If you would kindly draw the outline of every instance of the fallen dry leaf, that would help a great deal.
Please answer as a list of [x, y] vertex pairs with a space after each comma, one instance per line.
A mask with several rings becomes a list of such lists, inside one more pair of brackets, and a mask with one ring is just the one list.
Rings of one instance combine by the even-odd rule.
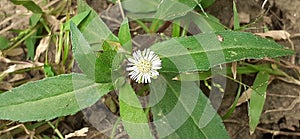
[[252, 93], [252, 89], [250, 88], [248, 89], [244, 92], [243, 93], [238, 100], [237, 104], [236, 105], [236, 106], [240, 106], [242, 104], [246, 102], [250, 99]]
[[9, 82], [1, 81], [0, 84], [0, 89], [3, 90], [11, 90], [13, 88], [11, 84]]
[[12, 57], [20, 55], [24, 53], [24, 50], [21, 48], [15, 48], [11, 50], [6, 53], [7, 56], [14, 56]]
[[24, 63], [16, 64], [9, 66], [7, 70], [3, 71], [0, 75], [0, 79], [2, 79], [7, 76], [7, 75], [16, 71], [25, 69], [30, 68], [38, 67], [39, 66], [43, 66], [43, 63], [37, 63], [39, 62], [34, 63], [22, 62]]
[[10, 79], [9, 80], [8, 82], [13, 82], [21, 80], [25, 78], [26, 77], [25, 74], [15, 74], [11, 76], [14, 76]]
[[233, 78], [236, 79], [237, 71], [237, 62], [235, 61], [236, 62], [232, 62], [231, 70], [233, 75]]
[[85, 127], [81, 129], [67, 135], [65, 135], [65, 139], [71, 138], [74, 137], [82, 137], [87, 135], [86, 132], [88, 132], [88, 128], [86, 127]]
[[38, 59], [42, 53], [46, 51], [49, 45], [50, 41], [50, 36], [45, 36], [47, 37], [42, 38], [38, 46], [37, 45], [36, 54], [34, 58], [34, 61], [38, 61]]
[[285, 40], [289, 38], [291, 36], [287, 31], [283, 30], [272, 30], [268, 31], [264, 33], [255, 33], [255, 34], [265, 38], [268, 37], [273, 38], [275, 40]]
[[46, 18], [51, 27], [51, 30], [54, 32], [58, 31], [60, 27], [60, 22], [55, 16], [51, 15], [46, 15]]

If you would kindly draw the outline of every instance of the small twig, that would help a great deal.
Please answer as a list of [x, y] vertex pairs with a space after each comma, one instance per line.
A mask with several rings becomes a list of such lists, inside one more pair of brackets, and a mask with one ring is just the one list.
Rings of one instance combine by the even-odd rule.
[[262, 3], [261, 9], [264, 9], [265, 6], [268, 1], [269, 0], [264, 0], [263, 5]]
[[50, 1], [48, 4], [43, 7], [42, 8], [42, 9], [46, 9], [60, 1], [62, 0], [53, 0], [55, 1]]
[[19, 124], [19, 125], [14, 126], [10, 128], [0, 131], [0, 135], [4, 133], [8, 132], [20, 127], [24, 129], [25, 133], [29, 135], [30, 133], [27, 129], [23, 124]]
[[295, 33], [297, 34], [294, 34], [289, 38], [300, 37], [300, 33]]
[[13, 23], [1, 30], [0, 29], [0, 34], [2, 34], [7, 31], [18, 25], [28, 19], [26, 18], [22, 18], [22, 19], [17, 21]]
[[272, 62], [280, 66], [287, 68], [296, 70], [296, 73], [297, 71], [299, 75], [300, 72], [300, 67], [291, 63], [292, 62], [286, 61], [281, 59], [280, 62], [277, 61], [273, 59], [269, 58], [264, 58], [264, 60]]
[[[290, 43], [291, 47], [292, 50], [295, 51], [295, 47], [294, 44], [290, 38], [291, 37], [287, 37], [288, 42]], [[295, 64], [296, 55], [292, 55], [291, 58], [291, 63], [294, 64]]]
[[64, 138], [60, 131], [49, 121], [47, 122], [49, 126], [50, 124], [50, 126], [59, 137], [60, 139], [64, 139]]
[[294, 84], [300, 86], [300, 81], [292, 77], [287, 78], [281, 77], [275, 77], [275, 78], [285, 82], [287, 83]]
[[118, 1], [118, 7], [119, 5], [121, 15], [123, 20], [125, 19], [125, 15], [124, 12], [121, 1], [119, 0]]
[[[283, 131], [273, 130], [267, 129], [260, 127], [258, 127], [257, 125], [256, 130], [262, 131], [260, 132], [268, 133], [272, 134], [276, 136], [277, 135], [292, 136], [300, 136], [300, 132], [291, 132]], [[247, 123], [243, 121], [241, 122], [236, 120], [232, 120], [228, 119], [230, 120], [224, 120], [224, 122], [236, 124], [243, 126], [243, 127], [248, 126], [249, 126], [248, 123]]]
[[105, 15], [101, 15], [101, 18], [114, 22], [120, 25], [121, 23], [121, 22], [115, 19]]
[[125, 132], [123, 132], [115, 136], [115, 139], [118, 139], [125, 135], [127, 135], [127, 133]]
[[266, 133], [269, 133], [274, 135], [278, 135], [291, 136], [300, 136], [300, 132], [294, 132], [280, 131], [267, 129], [260, 127], [256, 127], [256, 129]]
[[267, 93], [268, 96], [276, 97], [289, 98], [296, 98], [299, 96], [287, 95], [283, 95], [270, 93]]
[[282, 108], [276, 109], [267, 110], [263, 113], [277, 112], [282, 111], [289, 111], [293, 109], [296, 105], [296, 104], [300, 103], [300, 93], [299, 91], [299, 96], [296, 97], [298, 98], [295, 98], [293, 102], [286, 108]]

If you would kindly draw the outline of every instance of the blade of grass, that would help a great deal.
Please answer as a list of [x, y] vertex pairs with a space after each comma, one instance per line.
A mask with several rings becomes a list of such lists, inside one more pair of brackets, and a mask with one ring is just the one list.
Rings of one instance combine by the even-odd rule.
[[142, 27], [146, 33], [150, 33], [150, 29], [148, 28], [146, 24], [145, 24], [140, 20], [136, 19], [136, 21], [135, 19], [136, 23]]
[[130, 32], [129, 23], [127, 18], [125, 18], [121, 25], [120, 29], [119, 30], [118, 36], [120, 43], [125, 50], [131, 53], [132, 49], [131, 35]]
[[252, 87], [254, 92], [252, 92], [250, 99], [249, 114], [249, 118], [250, 134], [253, 134], [257, 125], [258, 125], [260, 117], [262, 112], [266, 97], [266, 92], [268, 84], [269, 76], [269, 74], [265, 72], [259, 72], [257, 75]]
[[63, 64], [64, 66], [65, 64], [69, 54], [70, 40], [70, 32], [68, 31], [66, 31], [65, 34], [64, 49], [64, 53], [62, 62]]
[[235, 109], [239, 99], [241, 92], [242, 84], [239, 84], [239, 86], [235, 99], [233, 103], [227, 112], [223, 117], [222, 115], [222, 119], [224, 120], [230, 117], [233, 112]]
[[63, 24], [60, 24], [60, 29], [58, 43], [58, 47], [56, 51], [55, 60], [55, 64], [59, 64], [61, 58], [63, 43], [63, 38], [64, 34], [63, 29]]
[[188, 22], [186, 23], [185, 23], [182, 31], [181, 36], [186, 36], [186, 35], [188, 31], [189, 26], [189, 22]]
[[21, 44], [23, 42], [28, 38], [34, 34], [37, 30], [37, 28], [41, 27], [38, 25], [34, 27], [31, 29], [31, 31], [18, 41], [9, 48], [3, 52], [4, 54], [10, 51]]
[[236, 6], [236, 4], [233, 0], [233, 6], [234, 20], [234, 30], [239, 30], [240, 28], [239, 19], [238, 12]]
[[11, 2], [17, 5], [22, 5], [28, 9], [29, 10], [33, 12], [34, 13], [43, 13], [42, 9], [34, 2], [30, 0], [11, 0]]
[[180, 37], [180, 20], [174, 20], [172, 26], [172, 37]]

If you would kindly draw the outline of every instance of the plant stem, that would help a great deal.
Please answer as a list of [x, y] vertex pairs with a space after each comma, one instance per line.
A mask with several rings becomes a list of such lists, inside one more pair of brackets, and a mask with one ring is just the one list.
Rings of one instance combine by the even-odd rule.
[[150, 29], [140, 20], [137, 19], [136, 21], [137, 23], [138, 24], [143, 28], [146, 33], [150, 33]]
[[46, 122], [50, 125], [50, 126], [55, 132], [59, 137], [60, 139], [64, 139], [64, 138], [60, 131], [49, 121]]
[[63, 25], [61, 22], [60, 27], [59, 37], [58, 46], [58, 50], [56, 52], [55, 60], [55, 64], [59, 64], [61, 56], [62, 51], [63, 39], [64, 32], [63, 31]]
[[224, 120], [230, 117], [233, 112], [235, 109], [239, 99], [241, 92], [242, 85], [240, 83], [239, 86], [237, 94], [234, 101], [232, 105], [225, 115], [223, 116], [222, 117], [223, 121]]
[[154, 19], [150, 27], [150, 33], [153, 33], [157, 30], [158, 26], [158, 25], [160, 21], [159, 19]]
[[13, 45], [13, 46], [6, 50], [5, 51], [4, 53], [3, 51], [4, 54], [10, 51], [19, 45], [29, 37], [37, 31], [38, 26], [35, 27], [25, 36], [20, 40]]
[[180, 20], [175, 20], [173, 21], [172, 32], [172, 37], [179, 37], [180, 35]]

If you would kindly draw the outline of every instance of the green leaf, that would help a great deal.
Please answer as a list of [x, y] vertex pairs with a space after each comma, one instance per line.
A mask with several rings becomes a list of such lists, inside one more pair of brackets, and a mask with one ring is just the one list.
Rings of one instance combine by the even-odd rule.
[[37, 32], [33, 33], [32, 35], [25, 39], [25, 43], [27, 50], [27, 57], [32, 60], [34, 60], [35, 53], [35, 49], [36, 39]]
[[180, 35], [181, 26], [180, 25], [181, 20], [174, 20], [172, 24], [172, 37], [179, 37]]
[[55, 76], [55, 74], [53, 70], [51, 65], [46, 65], [45, 63], [44, 68], [44, 72], [46, 77], [51, 77]]
[[124, 2], [122, 2], [122, 4], [125, 10], [129, 11], [126, 15], [134, 19], [147, 19], [147, 18], [163, 20], [165, 21], [174, 19], [185, 15], [189, 12], [192, 11], [197, 4], [197, 1], [193, 0], [143, 0], [124, 0]]
[[0, 36], [0, 50], [3, 50], [9, 48], [10, 44], [9, 46], [9, 41], [6, 37]]
[[82, 109], [92, 105], [103, 95], [109, 92], [112, 86], [109, 83], [103, 84], [96, 83], [92, 80], [88, 79], [85, 75], [81, 74], [67, 74], [58, 76], [46, 78], [35, 82], [31, 82], [23, 85], [19, 87], [13, 89], [0, 95], [0, 119], [18, 121], [24, 122], [29, 121], [49, 120], [57, 117], [69, 115], [74, 114]]
[[201, 3], [201, 4], [203, 8], [206, 8], [212, 5], [213, 3], [214, 5], [215, 0], [197, 0], [202, 2]]
[[81, 13], [80, 13], [73, 17], [68, 21], [65, 23], [64, 22], [63, 29], [64, 31], [69, 30], [70, 30], [70, 23], [71, 21], [76, 24], [77, 27], [88, 15], [89, 15], [90, 11], [86, 11]]
[[233, 6], [234, 20], [234, 30], [238, 30], [240, 27], [240, 25], [238, 13], [236, 6], [236, 4], [233, 0]]
[[[218, 31], [224, 31], [226, 27], [227, 26], [222, 25], [218, 19], [212, 15], [211, 15], [207, 13], [205, 17], [205, 15], [194, 12], [190, 12], [187, 16], [183, 17], [187, 20], [185, 21], [190, 21], [192, 18], [192, 20], [198, 27], [201, 31], [205, 33], [205, 32]], [[194, 32], [193, 34], [195, 34]]]
[[171, 20], [176, 18], [179, 17], [186, 15], [188, 12], [192, 11], [197, 4], [195, 1], [196, 0], [163, 0], [158, 6], [157, 12], [155, 16], [155, 18], [160, 19], [167, 20]]
[[144, 112], [142, 107], [134, 91], [129, 83], [125, 83], [125, 85], [120, 88], [119, 91], [120, 111], [121, 119], [127, 133], [128, 133], [131, 138], [136, 139], [153, 139], [148, 123], [147, 116]]
[[95, 81], [98, 82], [111, 82], [112, 80], [112, 67], [113, 61], [115, 57], [117, 52], [112, 50], [107, 50], [109, 51], [105, 51], [99, 54], [99, 56], [96, 60], [95, 71]]
[[162, 69], [159, 71], [166, 72], [181, 72], [202, 71], [206, 71], [215, 66], [225, 63], [247, 59], [260, 59], [266, 57], [276, 57], [290, 55], [294, 54], [293, 50], [288, 50], [271, 40], [262, 38], [254, 35], [250, 33], [229, 31], [221, 31], [223, 32], [207, 33], [203, 33], [198, 35], [187, 37], [173, 38], [169, 40], [162, 42], [154, 44], [150, 49], [156, 52], [160, 57], [162, 61]]
[[22, 5], [28, 9], [29, 10], [33, 12], [34, 13], [43, 13], [42, 9], [34, 2], [30, 0], [11, 0], [11, 2], [17, 5]]
[[88, 11], [94, 10], [83, 0], [77, 0], [77, 6], [78, 4], [77, 10], [78, 14]]
[[259, 72], [257, 75], [252, 87], [253, 88], [250, 99], [249, 116], [250, 116], [249, 121], [250, 130], [250, 134], [253, 134], [257, 125], [258, 125], [259, 121], [266, 97], [266, 92], [268, 84], [269, 76], [269, 74], [265, 72]]
[[[159, 138], [181, 138], [185, 139], [200, 138], [208, 138], [206, 139], [215, 138], [220, 138], [225, 139], [229, 138], [226, 130], [223, 124], [221, 119], [211, 105], [209, 100], [207, 98], [202, 92], [199, 87], [195, 82], [183, 82], [173, 81], [171, 78], [175, 76], [171, 74], [162, 74], [158, 79], [153, 81], [151, 85], [150, 102], [156, 104], [151, 110], [152, 110], [154, 120], [153, 121], [154, 124], [158, 133]], [[163, 91], [162, 88], [166, 88], [166, 91]], [[154, 103], [159, 100], [161, 100], [157, 103]], [[156, 86], [159, 85], [159, 88]]]
[[122, 46], [126, 51], [131, 52], [132, 50], [132, 46], [131, 37], [129, 25], [127, 17], [122, 23], [120, 27], [118, 35], [120, 43]]
[[30, 25], [33, 26], [37, 25], [37, 24], [41, 18], [42, 16], [42, 14], [40, 13], [33, 13], [33, 14], [30, 18]]
[[144, 13], [153, 12], [157, 10], [157, 6], [159, 5], [160, 1], [161, 0], [123, 0], [122, 3], [123, 8], [127, 11], [135, 13]]
[[78, 63], [79, 67], [89, 78], [94, 79], [95, 79], [95, 71], [96, 55], [85, 38], [77, 28], [75, 24], [72, 22], [70, 22], [70, 26], [72, 45], [72, 50], [75, 58]]
[[[176, 76], [174, 79], [184, 81], [195, 81], [206, 80], [214, 75], [225, 74], [223, 73], [231, 74], [232, 72], [231, 67], [225, 67], [227, 68], [217, 69], [213, 70], [213, 73], [211, 70], [198, 72], [188, 73], [187, 74], [183, 73]], [[266, 72], [267, 73], [273, 75], [281, 76], [285, 76], [285, 73], [282, 71], [278, 69], [274, 69], [271, 65], [271, 64], [252, 65], [251, 64], [243, 63], [242, 65], [237, 67], [237, 74], [241, 75], [242, 74], [249, 74], [256, 73], [262, 71]]]
[[103, 21], [102, 21], [97, 13], [90, 7], [89, 7], [87, 3], [81, 0], [78, 0], [78, 12], [80, 13], [88, 11], [90, 11], [89, 15], [78, 25], [78, 27], [82, 33], [84, 37], [90, 45], [92, 49], [92, 50], [97, 51], [102, 50], [102, 46], [104, 41], [110, 41], [117, 42], [119, 41], [117, 37], [113, 34]]

